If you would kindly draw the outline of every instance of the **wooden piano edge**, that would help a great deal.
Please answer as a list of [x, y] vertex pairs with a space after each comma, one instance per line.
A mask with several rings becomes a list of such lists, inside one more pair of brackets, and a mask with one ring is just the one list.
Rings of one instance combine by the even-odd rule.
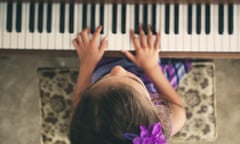
[[[240, 1], [238, 0], [34, 0], [34, 1], [53, 2], [63, 2], [70, 3], [68, 2], [81, 3], [239, 3]], [[32, 0], [20, 0], [23, 1], [28, 2]], [[0, 0], [1, 1], [10, 1], [8, 0]], [[19, 1], [17, 0], [10, 0], [13, 1]]]
[[[240, 59], [240, 52], [160, 52], [159, 54], [161, 58], [181, 58], [200, 59]], [[21, 50], [11, 49], [13, 50], [5, 49], [0, 49], [0, 56], [44, 56], [49, 56], [68, 57], [77, 57], [76, 52], [75, 50]], [[104, 55], [104, 57], [124, 57], [124, 56], [121, 52], [117, 51], [106, 51]]]

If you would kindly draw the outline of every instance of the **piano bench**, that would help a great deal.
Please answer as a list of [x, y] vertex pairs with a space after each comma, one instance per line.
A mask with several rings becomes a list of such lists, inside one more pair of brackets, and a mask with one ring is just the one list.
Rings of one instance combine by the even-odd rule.
[[[183, 79], [178, 87], [177, 91], [183, 99], [185, 106], [187, 118], [184, 128], [176, 135], [169, 140], [172, 142], [202, 142], [211, 141], [215, 140], [217, 136], [216, 125], [216, 107], [215, 84], [215, 71], [214, 64], [210, 62], [194, 62], [192, 69]], [[70, 143], [68, 139], [69, 129], [69, 115], [71, 104], [71, 100], [78, 73], [78, 68], [39, 68], [38, 71], [39, 80], [40, 98], [41, 120], [41, 144], [55, 144], [59, 143], [68, 144]]]

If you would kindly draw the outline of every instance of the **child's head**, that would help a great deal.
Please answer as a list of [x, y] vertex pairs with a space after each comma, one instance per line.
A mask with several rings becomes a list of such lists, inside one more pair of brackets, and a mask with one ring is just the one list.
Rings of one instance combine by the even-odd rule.
[[159, 121], [156, 111], [153, 104], [152, 104], [146, 89], [142, 83], [133, 75], [129, 73], [120, 67], [115, 67], [108, 75], [104, 77], [100, 80], [92, 85], [83, 93], [82, 97], [73, 117], [72, 122], [70, 128], [70, 139], [73, 144], [78, 144], [82, 143], [89, 144], [96, 144], [100, 143], [109, 144], [122, 144], [129, 143], [131, 142], [124, 137], [124, 133], [139, 133], [139, 126], [142, 125], [148, 126]]

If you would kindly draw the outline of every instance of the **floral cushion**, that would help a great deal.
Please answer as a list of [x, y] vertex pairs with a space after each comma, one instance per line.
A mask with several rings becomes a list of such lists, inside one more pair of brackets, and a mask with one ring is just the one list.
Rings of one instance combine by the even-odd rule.
[[[197, 62], [193, 63], [193, 67], [191, 71], [184, 78], [181, 82], [177, 90], [177, 91], [184, 100], [186, 108], [187, 120], [184, 127], [177, 135], [172, 138], [172, 141], [213, 141], [216, 137], [216, 104], [215, 100], [214, 75], [214, 65], [211, 63], [201, 63]], [[69, 131], [69, 116], [71, 104], [71, 99], [76, 82], [77, 77], [78, 73], [78, 68], [41, 68], [38, 70], [39, 78], [40, 100], [41, 114], [41, 122], [42, 126], [41, 133], [41, 144], [70, 144], [68, 137]]]
[[211, 141], [215, 140], [217, 135], [216, 130], [216, 110], [215, 75], [215, 69], [214, 64], [210, 63], [194, 63], [192, 69], [184, 78], [179, 85], [177, 89], [178, 94], [181, 96], [185, 104], [187, 120], [184, 127], [182, 128], [180, 132], [173, 137], [173, 141], [180, 141], [178, 142], [191, 141], [195, 142], [198, 141]]

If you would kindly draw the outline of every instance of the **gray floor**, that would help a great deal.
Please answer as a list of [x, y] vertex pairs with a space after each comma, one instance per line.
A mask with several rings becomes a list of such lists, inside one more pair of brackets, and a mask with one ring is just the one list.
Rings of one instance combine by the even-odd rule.
[[[40, 144], [40, 115], [39, 104], [38, 83], [37, 74], [36, 72], [38, 67], [56, 67], [63, 66], [78, 67], [78, 60], [76, 57], [72, 58], [47, 57], [25, 56], [14, 56], [8, 57], [0, 56], [0, 144]], [[236, 144], [240, 143], [240, 139], [239, 134], [240, 130], [240, 90], [239, 85], [240, 79], [239, 75], [240, 69], [240, 60], [215, 60], [216, 68], [216, 79], [217, 101], [217, 107], [218, 137], [215, 142], [211, 142], [208, 144]]]

